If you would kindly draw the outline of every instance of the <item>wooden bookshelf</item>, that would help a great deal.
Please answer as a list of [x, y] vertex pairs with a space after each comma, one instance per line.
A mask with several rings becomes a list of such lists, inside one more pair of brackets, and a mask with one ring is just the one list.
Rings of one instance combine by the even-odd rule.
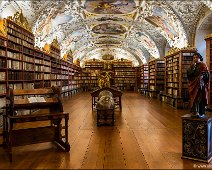
[[98, 88], [98, 74], [99, 76], [102, 69], [103, 71], [104, 67], [104, 62], [100, 60], [94, 59], [92, 59], [85, 62], [85, 67], [84, 72], [85, 72], [89, 73], [86, 75], [90, 77], [86, 78], [88, 77], [84, 77], [84, 79], [87, 79], [89, 83], [88, 90], [94, 90]]
[[7, 55], [6, 53], [7, 61], [7, 76], [8, 74], [7, 85], [8, 87], [12, 87], [14, 89], [20, 89], [25, 88], [32, 89], [34, 85], [34, 35], [30, 32], [9, 19], [7, 19]]
[[177, 52], [176, 52], [165, 57], [165, 89], [163, 94], [162, 95], [162, 101], [163, 101], [177, 108], [182, 108], [184, 103], [189, 101], [188, 90], [187, 71], [191, 64], [193, 60], [193, 54], [197, 51], [193, 50], [181, 50]]
[[208, 96], [208, 107], [211, 111], [212, 107], [212, 89], [211, 91], [212, 87], [212, 34], [209, 35], [208, 34], [205, 38], [206, 44], [206, 63], [210, 72], [210, 81], [209, 79], [210, 83], [208, 84], [210, 84], [210, 88]]
[[62, 60], [61, 61], [59, 44], [55, 38], [52, 43], [48, 45], [48, 44], [45, 45], [43, 50], [34, 47], [34, 37], [33, 33], [23, 26], [15, 22], [12, 17], [5, 19], [7, 29], [5, 29], [6, 35], [4, 36], [0, 36], [0, 97], [5, 96], [6, 90], [9, 87], [16, 89], [48, 88], [52, 86], [58, 86], [62, 89], [62, 93], [65, 91], [78, 91], [80, 87], [77, 76], [80, 72], [81, 68], [73, 64], [73, 56], [68, 56], [66, 61]]
[[159, 93], [164, 90], [164, 77], [165, 61], [162, 59], [157, 59], [149, 61], [148, 68], [148, 96], [152, 98], [157, 98]]
[[7, 39], [3, 37], [0, 36], [0, 97], [5, 96], [6, 92], [6, 83], [5, 83], [7, 79], [7, 66], [6, 53]]
[[[97, 88], [98, 88], [98, 76], [102, 73], [106, 72], [107, 70], [112, 76], [110, 82], [111, 87], [112, 86], [116, 86], [119, 90], [125, 91], [123, 90], [129, 90], [133, 91], [137, 89], [138, 85], [137, 80], [137, 67], [133, 67], [132, 65], [132, 61], [124, 60], [119, 60], [105, 61], [94, 59], [85, 62], [85, 66], [83, 75], [81, 79], [85, 80], [89, 83], [88, 90], [93, 90]], [[139, 82], [140, 80], [140, 75], [139, 77]], [[85, 77], [88, 76], [89, 78]]]
[[146, 94], [146, 90], [148, 89], [148, 64], [143, 64], [142, 66], [141, 64], [140, 71], [140, 90], [141, 94]]
[[119, 60], [117, 61], [113, 61], [114, 74], [114, 84], [119, 90], [126, 91], [135, 91], [137, 89], [136, 74], [136, 68], [132, 66], [132, 61], [123, 60]]

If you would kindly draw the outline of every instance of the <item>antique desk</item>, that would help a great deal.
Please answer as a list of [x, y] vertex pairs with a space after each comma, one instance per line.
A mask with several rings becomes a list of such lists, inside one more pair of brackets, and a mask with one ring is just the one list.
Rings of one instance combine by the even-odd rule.
[[[8, 100], [8, 104], [6, 110], [6, 114], [3, 118], [3, 146], [7, 151], [9, 155], [11, 162], [12, 160], [12, 148], [18, 146], [46, 142], [54, 142], [61, 147], [66, 151], [70, 151], [70, 146], [68, 142], [68, 125], [69, 113], [64, 112], [62, 103], [61, 98], [61, 91], [58, 87], [53, 87], [49, 89], [18, 89], [14, 90], [9, 88], [7, 95]], [[37, 127], [29, 128], [23, 128], [22, 124], [23, 125], [28, 122], [37, 122], [40, 121], [47, 121], [45, 126], [40, 127], [38, 124]], [[20, 124], [22, 126], [17, 129], [15, 127], [16, 124]], [[64, 129], [65, 130], [64, 135], [60, 132]], [[62, 124], [62, 119], [64, 119], [64, 127]]]

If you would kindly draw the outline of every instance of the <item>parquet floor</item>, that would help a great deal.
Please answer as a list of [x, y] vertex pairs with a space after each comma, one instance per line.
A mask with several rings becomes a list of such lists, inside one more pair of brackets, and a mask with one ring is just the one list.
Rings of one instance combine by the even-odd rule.
[[[115, 113], [115, 127], [107, 126], [96, 127], [96, 112], [91, 110], [91, 97], [89, 92], [84, 92], [75, 95], [64, 100], [64, 110], [70, 113], [69, 128], [69, 140], [71, 147], [70, 153], [63, 152], [52, 143], [46, 143], [23, 146], [13, 148], [13, 162], [10, 164], [8, 157], [3, 148], [0, 148], [0, 169], [189, 169], [205, 167], [206, 168], [212, 168], [212, 164], [207, 164], [189, 160], [181, 159], [182, 151], [182, 135], [181, 116], [189, 112], [185, 110], [178, 110], [155, 99], [150, 99], [136, 93], [124, 93], [122, 99], [123, 109], [121, 113], [118, 109]], [[26, 126], [33, 126], [32, 122]]]

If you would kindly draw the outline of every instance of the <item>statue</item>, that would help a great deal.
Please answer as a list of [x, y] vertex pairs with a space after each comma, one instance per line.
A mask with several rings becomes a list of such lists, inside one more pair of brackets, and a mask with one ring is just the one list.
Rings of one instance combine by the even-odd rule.
[[98, 80], [98, 85], [100, 88], [109, 87], [110, 87], [110, 80], [111, 76], [110, 76], [109, 72], [105, 72], [105, 75], [100, 74]]
[[189, 102], [190, 108], [191, 116], [196, 117], [204, 117], [205, 112], [207, 104], [208, 104], [208, 100], [209, 82], [209, 72], [207, 67], [205, 63], [201, 62], [203, 61], [203, 57], [198, 53], [195, 53], [193, 56], [193, 63], [187, 71], [188, 81], [188, 89], [190, 100], [190, 104]]

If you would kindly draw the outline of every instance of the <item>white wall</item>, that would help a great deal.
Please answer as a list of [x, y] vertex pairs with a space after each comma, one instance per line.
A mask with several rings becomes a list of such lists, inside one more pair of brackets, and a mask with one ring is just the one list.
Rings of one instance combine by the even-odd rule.
[[205, 63], [206, 60], [206, 43], [204, 39], [205, 36], [212, 33], [212, 30], [197, 30], [196, 35], [195, 41], [196, 47], [199, 53], [203, 56], [204, 60]]

